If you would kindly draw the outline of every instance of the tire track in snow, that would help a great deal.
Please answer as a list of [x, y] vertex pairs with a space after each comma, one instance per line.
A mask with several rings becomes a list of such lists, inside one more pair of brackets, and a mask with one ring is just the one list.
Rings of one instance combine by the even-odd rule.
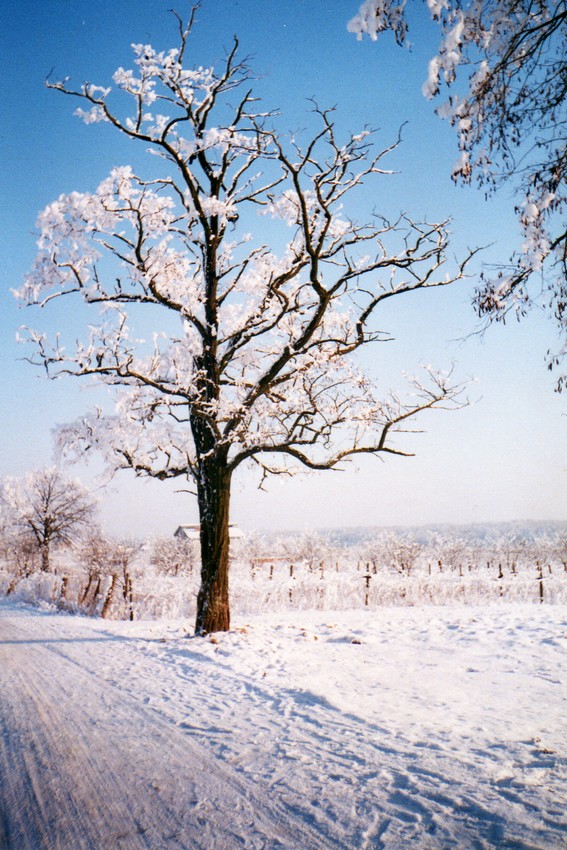
[[0, 611], [0, 847], [4, 850], [189, 850], [250, 850], [302, 850], [323, 847], [316, 833], [300, 822], [295, 822], [258, 787], [240, 777], [129, 693], [111, 687], [80, 664], [88, 650], [89, 665], [96, 666], [97, 654], [107, 655], [109, 640], [103, 637], [67, 639], [62, 625], [29, 615], [20, 617], [2, 607]]

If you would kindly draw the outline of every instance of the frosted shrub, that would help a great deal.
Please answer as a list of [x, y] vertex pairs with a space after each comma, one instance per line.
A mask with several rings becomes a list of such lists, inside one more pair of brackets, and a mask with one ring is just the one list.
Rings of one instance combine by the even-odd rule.
[[186, 574], [192, 574], [196, 564], [196, 548], [193, 542], [177, 538], [161, 537], [154, 540], [151, 545], [150, 558], [150, 563], [159, 574], [176, 576]]

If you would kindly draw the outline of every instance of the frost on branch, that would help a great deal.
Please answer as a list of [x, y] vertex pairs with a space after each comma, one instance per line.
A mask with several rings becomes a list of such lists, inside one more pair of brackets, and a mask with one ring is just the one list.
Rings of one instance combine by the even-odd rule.
[[398, 4], [382, 0], [364, 0], [356, 16], [348, 23], [348, 30], [356, 34], [358, 39], [362, 39], [363, 35], [368, 35], [372, 40], [376, 41], [380, 33], [389, 30], [393, 31], [399, 45], [406, 43], [408, 30], [405, 18], [405, 1]]
[[[549, 355], [549, 367], [559, 364], [567, 350], [567, 232], [565, 220], [567, 162], [565, 144], [566, 109], [565, 82], [567, 71], [567, 10], [564, 2], [501, 0], [426, 0], [430, 13], [442, 32], [438, 52], [431, 60], [422, 93], [430, 99], [449, 89], [449, 96], [436, 111], [456, 129], [460, 152], [452, 172], [453, 179], [469, 183], [473, 177], [490, 192], [511, 181], [516, 193], [516, 210], [521, 236], [518, 249], [496, 275], [487, 271], [475, 301], [481, 315], [501, 320], [511, 313], [521, 316], [534, 301], [546, 306], [557, 321], [563, 341], [560, 351]], [[408, 44], [405, 5], [386, 0], [366, 0], [348, 26], [360, 39], [365, 33], [374, 39], [384, 30], [393, 30], [399, 43]], [[458, 79], [461, 95], [450, 88]], [[565, 375], [558, 377], [559, 390], [565, 383]]]
[[41, 558], [41, 569], [47, 572], [50, 568], [50, 552], [54, 545], [70, 546], [78, 540], [92, 519], [95, 508], [95, 502], [87, 490], [76, 480], [67, 479], [56, 467], [35, 470], [22, 478], [6, 477], [0, 484], [0, 508], [6, 508], [8, 528], [20, 539], [32, 541]]
[[154, 179], [143, 179], [128, 166], [116, 168], [94, 191], [62, 195], [39, 215], [38, 256], [18, 295], [26, 303], [55, 309], [61, 298], [87, 306], [92, 317], [88, 329], [55, 342], [52, 349], [43, 334], [29, 332], [37, 347], [32, 359], [51, 374], [87, 378], [115, 388], [114, 410], [96, 410], [60, 430], [60, 444], [70, 450], [100, 449], [112, 467], [162, 479], [184, 477], [193, 484], [200, 510], [202, 575], [197, 631], [228, 627], [228, 524], [230, 485], [234, 471], [245, 462], [257, 465], [261, 479], [272, 473], [292, 473], [299, 468], [335, 469], [360, 453], [410, 455], [405, 436], [417, 415], [431, 408], [460, 406], [460, 389], [449, 376], [429, 371], [400, 395], [377, 387], [360, 369], [354, 357], [364, 347], [390, 339], [377, 322], [383, 304], [395, 298], [401, 307], [412, 292], [450, 284], [463, 276], [465, 266], [447, 267], [448, 223], [417, 222], [405, 215], [392, 222], [375, 214], [361, 225], [348, 215], [349, 193], [368, 181], [387, 179], [384, 161], [398, 143], [377, 150], [369, 129], [338, 139], [331, 111], [312, 106], [309, 133], [290, 139], [275, 129], [275, 115], [260, 109], [248, 86], [251, 74], [233, 46], [220, 69], [186, 68], [185, 55], [190, 26], [180, 26], [180, 47], [161, 53], [146, 45], [134, 45], [134, 70], [117, 70], [114, 90], [86, 85], [75, 91], [66, 82], [51, 86], [104, 116], [105, 127], [127, 136], [159, 156]]

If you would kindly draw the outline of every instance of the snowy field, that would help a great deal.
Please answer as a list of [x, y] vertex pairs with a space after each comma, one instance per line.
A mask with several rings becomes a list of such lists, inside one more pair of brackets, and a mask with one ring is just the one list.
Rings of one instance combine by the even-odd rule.
[[[51, 843], [10, 843], [5, 811], [0, 810], [0, 846], [9, 850], [160, 848], [331, 850], [435, 850], [505, 848], [512, 850], [556, 850], [567, 847], [567, 763], [565, 655], [567, 648], [567, 611], [563, 605], [422, 606], [353, 611], [292, 611], [237, 618], [232, 632], [199, 639], [187, 636], [186, 621], [103, 621], [30, 608], [5, 600], [0, 603], [0, 647], [3, 663], [20, 648], [19, 675], [29, 688], [34, 657], [44, 702], [53, 709], [67, 693], [91, 731], [114, 721], [89, 754], [90, 760], [104, 758], [110, 794], [112, 774], [137, 778], [130, 809], [153, 799], [155, 807], [169, 795], [179, 798], [201, 781], [205, 798], [220, 775], [227, 799], [206, 808], [206, 799], [184, 810], [183, 821], [171, 810], [171, 822], [138, 830], [136, 839], [113, 839], [99, 809], [99, 844], [61, 841], [69, 828], [51, 818]], [[4, 689], [3, 752], [10, 750], [9, 693]], [[65, 768], [53, 763], [49, 781], [65, 782]], [[36, 804], [41, 774], [28, 801], [20, 801], [20, 812]], [[3, 759], [1, 770], [14, 769], [15, 760]], [[194, 754], [193, 760], [181, 755], [184, 745]], [[96, 812], [86, 829], [97, 828]], [[20, 731], [19, 746], [25, 750], [27, 743]], [[135, 772], [142, 753], [145, 767]], [[73, 717], [61, 719], [72, 730]]]

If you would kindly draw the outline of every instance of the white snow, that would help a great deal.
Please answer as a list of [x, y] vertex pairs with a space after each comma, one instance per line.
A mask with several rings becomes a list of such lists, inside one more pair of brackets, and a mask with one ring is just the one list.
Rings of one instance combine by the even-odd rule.
[[[87, 674], [127, 704], [153, 711], [174, 735], [181, 734], [213, 764], [237, 775], [260, 801], [268, 799], [285, 814], [284, 843], [271, 846], [310, 850], [297, 844], [297, 830], [310, 830], [321, 847], [441, 850], [452, 848], [516, 848], [550, 850], [567, 847], [567, 787], [565, 717], [567, 698], [564, 671], [567, 642], [567, 609], [561, 605], [509, 605], [382, 608], [372, 611], [292, 611], [240, 618], [231, 632], [201, 639], [188, 636], [186, 621], [109, 622], [33, 609], [4, 601], [0, 603], [0, 628], [8, 620], [66, 664], [67, 688]], [[235, 813], [231, 828], [242, 835], [244, 847], [261, 846], [253, 823]], [[124, 740], [136, 733], [136, 711], [130, 707], [130, 728], [121, 728]], [[57, 700], [57, 682], [45, 696]], [[144, 751], [151, 753], [152, 741], [143, 740]]]

